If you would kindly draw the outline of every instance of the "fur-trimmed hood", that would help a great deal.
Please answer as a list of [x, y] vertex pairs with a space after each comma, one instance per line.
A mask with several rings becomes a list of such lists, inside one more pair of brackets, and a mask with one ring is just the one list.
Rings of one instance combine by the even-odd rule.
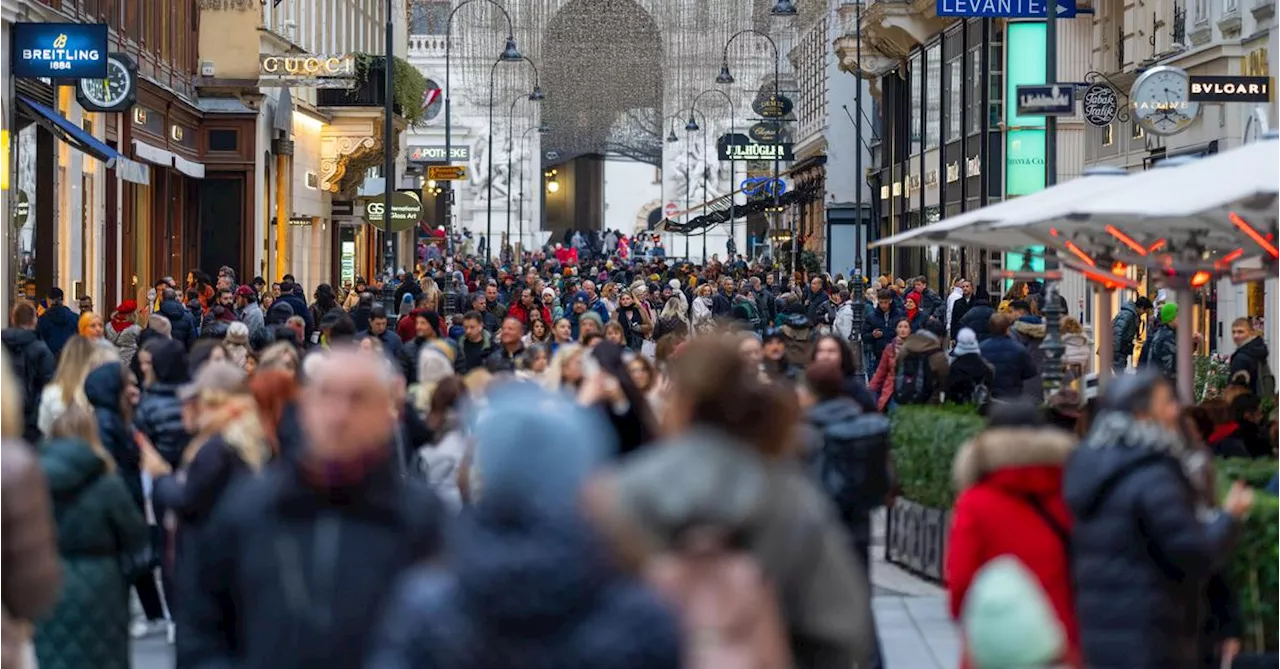
[[952, 472], [956, 489], [963, 491], [999, 470], [1029, 467], [1061, 467], [1076, 446], [1077, 440], [1071, 433], [1053, 428], [995, 428], [986, 430], [962, 446], [955, 459]]

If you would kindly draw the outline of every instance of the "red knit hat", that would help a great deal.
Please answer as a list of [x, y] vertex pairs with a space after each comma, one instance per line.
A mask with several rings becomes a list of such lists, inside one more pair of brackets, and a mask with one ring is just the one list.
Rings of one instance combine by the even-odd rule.
[[123, 301], [117, 306], [115, 311], [119, 314], [124, 315], [133, 313], [137, 311], [138, 306], [136, 300], [128, 299]]

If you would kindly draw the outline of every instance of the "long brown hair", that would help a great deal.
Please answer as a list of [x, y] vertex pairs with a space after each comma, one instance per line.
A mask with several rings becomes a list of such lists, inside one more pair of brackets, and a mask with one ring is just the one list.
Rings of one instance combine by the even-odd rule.
[[788, 449], [798, 415], [798, 405], [794, 392], [779, 385], [762, 382], [758, 373], [739, 352], [734, 339], [718, 336], [694, 339], [681, 349], [668, 365], [668, 377], [671, 385], [693, 422], [713, 427], [749, 443], [766, 455], [775, 456], [785, 453]]

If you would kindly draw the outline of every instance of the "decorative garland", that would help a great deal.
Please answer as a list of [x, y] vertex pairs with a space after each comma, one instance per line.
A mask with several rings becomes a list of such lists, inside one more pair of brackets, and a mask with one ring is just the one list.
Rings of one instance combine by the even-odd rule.
[[[394, 57], [392, 100], [397, 112], [413, 127], [421, 125], [427, 120], [423, 100], [428, 87], [428, 82], [418, 69], [404, 59]], [[366, 83], [371, 72], [376, 71], [380, 73], [385, 56], [363, 53], [354, 54], [357, 80], [362, 84]]]

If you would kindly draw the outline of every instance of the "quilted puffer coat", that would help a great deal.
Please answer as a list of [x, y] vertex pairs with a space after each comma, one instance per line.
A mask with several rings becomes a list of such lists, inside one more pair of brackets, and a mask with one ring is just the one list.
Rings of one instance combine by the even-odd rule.
[[122, 570], [121, 555], [136, 555], [150, 542], [147, 527], [123, 481], [115, 473], [107, 472], [105, 462], [84, 443], [76, 440], [58, 440], [43, 445], [40, 458], [52, 496], [64, 586], [52, 614], [37, 624], [35, 639], [36, 653], [40, 669], [127, 669], [130, 665], [129, 636], [129, 587]]

